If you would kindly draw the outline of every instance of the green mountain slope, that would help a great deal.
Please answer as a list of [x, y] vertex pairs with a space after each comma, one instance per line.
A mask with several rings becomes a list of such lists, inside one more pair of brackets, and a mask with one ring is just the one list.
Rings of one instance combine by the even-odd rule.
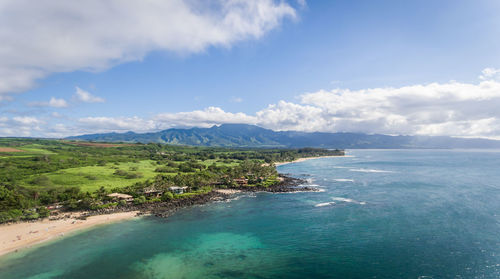
[[169, 129], [152, 133], [133, 133], [135, 132], [94, 134], [71, 137], [66, 139], [109, 142], [121, 142], [162, 143], [181, 145], [204, 146], [249, 147], [300, 147], [349, 148], [438, 148], [500, 148], [500, 141], [484, 139], [470, 139], [447, 137], [371, 135], [356, 133], [311, 133], [291, 131], [275, 131], [252, 125], [240, 124], [224, 124], [209, 128]]

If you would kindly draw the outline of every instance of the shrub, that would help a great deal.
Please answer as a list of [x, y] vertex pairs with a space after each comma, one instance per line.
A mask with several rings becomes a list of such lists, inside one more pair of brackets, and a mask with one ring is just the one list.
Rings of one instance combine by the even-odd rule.
[[31, 184], [41, 186], [49, 186], [51, 183], [50, 179], [46, 176], [45, 175], [41, 175], [32, 179]]
[[142, 173], [138, 173], [139, 172], [135, 173], [126, 173], [128, 174], [124, 177], [127, 179], [143, 178], [141, 177], [143, 177]]
[[160, 167], [159, 167], [155, 169], [155, 172], [170, 173], [176, 172], [175, 171], [175, 169], [170, 167], [164, 166]]
[[97, 177], [93, 175], [89, 174], [87, 174], [83, 176], [89, 180], [97, 180]]
[[45, 207], [40, 207], [37, 209], [37, 213], [38, 213], [40, 218], [44, 218], [49, 217], [50, 213], [50, 211]]
[[140, 196], [134, 199], [134, 204], [138, 205], [141, 204], [145, 203], [146, 202], [146, 198], [144, 196]]
[[126, 171], [118, 169], [119, 170], [117, 170], [112, 174], [120, 176], [124, 176], [128, 174]]
[[74, 210], [78, 209], [79, 205], [78, 207], [78, 202], [74, 199], [69, 199], [71, 200], [67, 200], [64, 204], [69, 210]]
[[161, 200], [164, 201], [168, 201], [174, 199], [174, 195], [170, 192], [166, 192], [162, 195]]
[[130, 179], [139, 178], [143, 177], [142, 173], [136, 172], [138, 173], [129, 172], [122, 170], [116, 170], [113, 174], [115, 175], [122, 176], [127, 179]]
[[0, 212], [0, 223], [3, 223], [13, 221], [18, 221], [22, 217], [23, 213], [21, 210], [17, 209], [10, 209], [12, 210]]

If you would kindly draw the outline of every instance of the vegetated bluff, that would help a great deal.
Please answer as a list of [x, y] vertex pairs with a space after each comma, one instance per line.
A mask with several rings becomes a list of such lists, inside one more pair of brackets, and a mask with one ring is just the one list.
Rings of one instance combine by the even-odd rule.
[[311, 133], [292, 131], [275, 131], [252, 125], [240, 124], [225, 124], [208, 128], [196, 128], [184, 129], [174, 128], [152, 133], [136, 133], [132, 132], [118, 133], [93, 134], [70, 137], [66, 139], [77, 140], [111, 142], [166, 143], [170, 144], [200, 146], [241, 147], [282, 147], [293, 148], [306, 147], [339, 148], [345, 149], [354, 148], [382, 148], [386, 149], [415, 148], [500, 148], [500, 141], [484, 139], [478, 139], [426, 136], [393, 136], [376, 134], [372, 135], [357, 133], [329, 133], [315, 132]]

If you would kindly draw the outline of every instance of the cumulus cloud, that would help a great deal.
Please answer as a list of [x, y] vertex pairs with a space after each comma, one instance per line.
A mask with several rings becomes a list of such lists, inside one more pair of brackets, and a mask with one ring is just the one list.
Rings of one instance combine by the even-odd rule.
[[153, 118], [154, 122], [158, 124], [158, 128], [162, 128], [162, 129], [179, 126], [186, 126], [209, 127], [217, 124], [228, 123], [232, 123], [255, 124], [258, 119], [254, 116], [250, 116], [243, 113], [234, 113], [226, 112], [222, 109], [217, 107], [210, 107], [203, 110], [198, 110], [189, 112], [169, 113], [159, 114]]
[[500, 79], [500, 69], [490, 68], [486, 68], [482, 71], [482, 75], [479, 76], [480, 79], [485, 80], [491, 79], [494, 78]]
[[29, 104], [30, 106], [41, 107], [46, 107], [63, 108], [68, 107], [68, 103], [63, 99], [59, 99], [52, 97], [51, 98], [48, 102], [32, 102]]
[[[59, 134], [70, 135], [88, 133], [116, 131], [121, 132], [130, 130], [140, 132], [156, 131], [173, 127], [210, 127], [217, 124], [232, 123], [254, 124], [275, 130], [284, 130], [334, 132], [354, 132], [402, 135], [421, 135], [500, 138], [500, 79], [497, 75], [500, 71], [491, 68], [484, 71], [477, 83], [467, 83], [452, 81], [445, 83], [434, 83], [397, 87], [372, 88], [359, 90], [342, 89], [324, 90], [300, 95], [297, 102], [280, 101], [252, 114], [228, 112], [218, 107], [210, 107], [203, 110], [159, 114], [150, 118], [132, 117], [87, 117], [76, 120], [69, 131], [60, 129]], [[39, 127], [44, 124], [35, 118], [21, 117], [10, 119], [0, 117], [0, 125], [4, 130], [13, 125], [29, 125]], [[53, 126], [46, 128], [55, 134]], [[0, 128], [0, 135], [7, 135], [2, 131]]]
[[18, 116], [12, 118], [4, 117], [0, 117], [0, 136], [31, 136], [35, 133], [38, 133], [42, 131], [42, 126], [47, 123], [37, 118], [33, 117], [25, 116]]
[[151, 129], [162, 129], [177, 126], [188, 126], [209, 127], [215, 124], [230, 123], [238, 123], [255, 124], [275, 130], [285, 130], [335, 132], [353, 132], [418, 135], [436, 135], [490, 137], [500, 137], [500, 113], [497, 108], [500, 107], [500, 80], [488, 79], [475, 84], [454, 82], [407, 86], [398, 88], [376, 88], [359, 90], [337, 89], [329, 91], [321, 90], [317, 92], [304, 94], [299, 97], [300, 103], [281, 101], [251, 115], [226, 112], [220, 108], [212, 107], [199, 111], [159, 114], [142, 126], [137, 123], [145, 120], [123, 121], [129, 130], [136, 126], [147, 127]]
[[76, 91], [74, 96], [76, 100], [87, 103], [101, 103], [106, 101], [104, 99], [93, 95], [87, 91], [84, 90], [78, 87], [76, 87]]
[[284, 18], [296, 18], [296, 10], [286, 2], [270, 0], [219, 0], [210, 2], [199, 0], [172, 0], [166, 1], [144, 0], [91, 0], [75, 2], [69, 1], [47, 0], [32, 1], [26, 0], [4, 0], [0, 5], [0, 26], [9, 26], [0, 30], [0, 101], [8, 98], [7, 94], [24, 91], [34, 86], [35, 81], [52, 73], [80, 70], [91, 71], [101, 71], [120, 63], [141, 60], [149, 52], [155, 50], [163, 50], [181, 53], [193, 53], [200, 52], [211, 46], [229, 47], [234, 43], [242, 40], [258, 38], [280, 25]]
[[232, 123], [254, 124], [276, 130], [283, 130], [335, 132], [356, 132], [401, 135], [442, 135], [466, 137], [479, 137], [500, 138], [500, 81], [496, 75], [499, 71], [495, 69], [486, 69], [478, 83], [464, 83], [453, 81], [446, 83], [433, 83], [400, 87], [396, 88], [390, 87], [355, 90], [346, 89], [322, 90], [301, 95], [298, 103], [281, 101], [257, 112], [253, 115], [227, 112], [217, 107], [210, 107], [204, 110], [186, 112], [161, 114], [154, 117], [144, 126], [153, 129], [163, 129], [175, 126], [188, 126], [209, 127], [215, 124]]
[[155, 130], [157, 130], [157, 125], [154, 121], [145, 119], [138, 117], [87, 117], [78, 119], [77, 124], [81, 130], [86, 131], [95, 131], [92, 133], [107, 132], [111, 132], [109, 131], [118, 132], [128, 131], [145, 132]]

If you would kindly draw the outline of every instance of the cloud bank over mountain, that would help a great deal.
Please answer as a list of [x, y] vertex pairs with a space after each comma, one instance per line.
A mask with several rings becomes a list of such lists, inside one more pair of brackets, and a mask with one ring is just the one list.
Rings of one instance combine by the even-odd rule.
[[[0, 30], [0, 136], [26, 136], [59, 137], [89, 133], [134, 131], [139, 132], [157, 131], [174, 127], [206, 127], [227, 123], [252, 124], [275, 130], [378, 133], [396, 135], [444, 135], [448, 136], [500, 138], [500, 69], [485, 68], [475, 81], [462, 82], [457, 81], [410, 84], [406, 86], [353, 89], [348, 87], [306, 92], [291, 100], [290, 95], [261, 103], [257, 108], [243, 112], [223, 106], [220, 101], [191, 104], [175, 111], [164, 109], [150, 113], [148, 103], [141, 103], [141, 110], [133, 107], [139, 99], [128, 98], [120, 90], [106, 95], [120, 85], [120, 75], [112, 76], [99, 87], [92, 83], [100, 77], [70, 79], [71, 87], [58, 86], [63, 77], [46, 80], [54, 73], [99, 72], [127, 62], [140, 61], [155, 51], [173, 53], [181, 57], [195, 53], [209, 53], [213, 47], [229, 48], [242, 41], [259, 39], [289, 20], [297, 20], [299, 11], [306, 11], [309, 5], [302, 1], [257, 0], [253, 1], [235, 0], [172, 0], [168, 1], [146, 0], [68, 1], [46, 0], [33, 1], [21, 0], [0, 1], [0, 25], [9, 27]], [[207, 97], [226, 94], [231, 104], [240, 108], [252, 102], [252, 94], [235, 91], [218, 93], [217, 83], [240, 81], [234, 88], [241, 88], [254, 81], [242, 71], [235, 76], [224, 75], [203, 92]], [[175, 95], [187, 82], [181, 81], [171, 91], [153, 88], [154, 93], [149, 95], [140, 87], [131, 93], [157, 103], [166, 103], [175, 98], [187, 98]], [[26, 93], [24, 100], [7, 107], [14, 94], [29, 91], [43, 80], [47, 89]], [[131, 69], [129, 77], [162, 71], [153, 64], [149, 68]], [[276, 55], [264, 51], [263, 56], [251, 55], [265, 61], [275, 59]], [[246, 59], [226, 67], [248, 67], [252, 59]], [[270, 86], [263, 90], [270, 95], [284, 94]], [[201, 77], [185, 69], [189, 82]], [[120, 105], [128, 102], [132, 104], [127, 111], [122, 111]], [[223, 67], [214, 61], [207, 68]], [[280, 71], [287, 61], [278, 61]], [[199, 67], [199, 61], [191, 61], [195, 65], [191, 69]], [[321, 34], [317, 39], [323, 44], [324, 38]], [[269, 44], [277, 43], [279, 39], [273, 38]], [[316, 90], [322, 86], [315, 86], [309, 90]], [[249, 55], [243, 51], [240, 55]], [[257, 51], [253, 48], [247, 52]]]
[[455, 81], [406, 86], [397, 88], [388, 87], [357, 90], [344, 89], [322, 90], [300, 95], [297, 102], [281, 101], [276, 104], [272, 104], [254, 114], [228, 112], [218, 107], [209, 107], [203, 110], [173, 113], [161, 113], [149, 118], [135, 116], [109, 117], [90, 116], [73, 120], [73, 125], [61, 125], [42, 128], [43, 120], [19, 122], [13, 119], [0, 119], [0, 131], [7, 136], [9, 131], [13, 131], [11, 125], [21, 126], [24, 131], [29, 131], [29, 127], [34, 127], [33, 131], [47, 130], [47, 135], [56, 136], [65, 136], [92, 132], [129, 131], [144, 132], [161, 130], [174, 127], [208, 127], [219, 124], [232, 123], [253, 124], [275, 130], [292, 130], [310, 132], [316, 131], [327, 132], [352, 132], [375, 133], [398, 135], [421, 135], [500, 138], [500, 87], [499, 70], [489, 68], [484, 70], [476, 83], [465, 83]]

